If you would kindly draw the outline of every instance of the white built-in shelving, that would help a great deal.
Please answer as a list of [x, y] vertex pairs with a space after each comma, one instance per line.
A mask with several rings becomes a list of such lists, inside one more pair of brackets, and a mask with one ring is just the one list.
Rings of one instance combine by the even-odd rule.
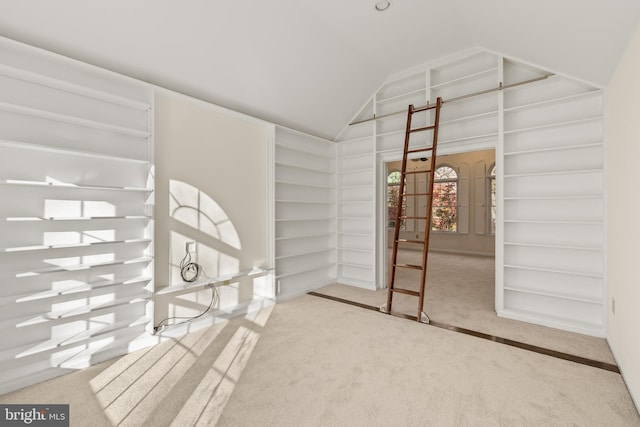
[[151, 320], [153, 244], [153, 91], [148, 85], [103, 70], [5, 39], [0, 39], [0, 193], [4, 201], [0, 209], [0, 301], [9, 302], [0, 316], [0, 323], [6, 332], [0, 346], [0, 368], [9, 374], [0, 379], [0, 393], [66, 372], [60, 368], [73, 367], [79, 360], [95, 362], [128, 352], [133, 342], [143, 335]]
[[[559, 75], [533, 83], [504, 90], [503, 112], [504, 126], [500, 179], [498, 183], [502, 191], [502, 216], [500, 248], [504, 262], [499, 268], [501, 303], [497, 308], [500, 315], [589, 334], [603, 336], [605, 332], [604, 241], [604, 193], [603, 92], [595, 87]], [[544, 75], [543, 71], [505, 59], [503, 64], [506, 83]]]
[[[359, 126], [370, 134], [365, 137], [358, 137], [340, 141], [337, 145], [338, 168], [337, 176], [337, 282], [372, 289], [376, 287], [375, 249], [374, 245], [376, 217], [375, 210], [375, 156], [374, 137], [372, 133], [373, 124], [369, 122]], [[394, 102], [405, 98], [403, 94], [395, 94], [390, 91], [391, 95], [378, 94], [378, 103]], [[421, 91], [410, 89], [412, 96]]]
[[[377, 169], [381, 159], [401, 159], [407, 104], [423, 105], [441, 96], [444, 101], [440, 119], [439, 154], [497, 148], [498, 222], [496, 236], [496, 310], [503, 316], [595, 335], [603, 335], [606, 315], [604, 301], [604, 198], [603, 91], [598, 87], [477, 49], [464, 52], [390, 76], [354, 118], [355, 125], [347, 126], [337, 139], [338, 281], [374, 288], [378, 282], [373, 263], [385, 263], [381, 249], [369, 250], [382, 240], [374, 230], [384, 230], [375, 211], [383, 206], [380, 175]], [[412, 137], [410, 147], [424, 145], [426, 140]], [[413, 124], [420, 126], [429, 121], [426, 117]], [[464, 97], [476, 92], [486, 92], [480, 96]]]
[[275, 167], [275, 260], [276, 268], [275, 275], [279, 299], [289, 297], [335, 281], [336, 273], [335, 232], [336, 228], [335, 209], [335, 147], [332, 142], [277, 126], [276, 130], [274, 163]]

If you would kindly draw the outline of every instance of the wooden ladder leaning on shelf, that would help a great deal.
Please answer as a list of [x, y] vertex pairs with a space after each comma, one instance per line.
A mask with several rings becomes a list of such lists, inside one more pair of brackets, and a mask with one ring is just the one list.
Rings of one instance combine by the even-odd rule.
[[[439, 121], [442, 100], [439, 96], [434, 104], [416, 108], [410, 104], [408, 108], [403, 157], [402, 162], [393, 244], [393, 248], [387, 302], [379, 309], [386, 313], [391, 313], [394, 292], [418, 297], [418, 306], [416, 320], [425, 323], [429, 323], [429, 318], [423, 311], [429, 241], [431, 226], [433, 199], [434, 178]], [[419, 286], [419, 291], [395, 287], [396, 268], [405, 268], [421, 271]], [[400, 243], [422, 245], [422, 265], [416, 265], [404, 263], [398, 263], [398, 247]], [[400, 230], [402, 221], [411, 219], [424, 221], [424, 240], [400, 239]], [[405, 193], [405, 177], [411, 174], [428, 174], [426, 193], [415, 192], [411, 193]], [[407, 161], [410, 154], [430, 151], [430, 165], [428, 170], [407, 171]], [[416, 202], [422, 197], [426, 198], [425, 216], [407, 216], [403, 211], [403, 201], [412, 196]], [[410, 148], [410, 141], [412, 133], [432, 131], [431, 145], [419, 148]], [[412, 116], [417, 113], [427, 112], [427, 119], [431, 118], [430, 110], [435, 110], [435, 116], [432, 125], [412, 129]], [[419, 203], [414, 203], [415, 207]]]

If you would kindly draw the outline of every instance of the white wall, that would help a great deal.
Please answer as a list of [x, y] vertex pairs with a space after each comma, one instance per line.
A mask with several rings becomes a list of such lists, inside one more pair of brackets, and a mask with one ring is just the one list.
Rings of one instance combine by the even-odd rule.
[[[178, 266], [185, 253], [185, 242], [194, 240], [198, 246], [193, 260], [202, 265], [207, 277], [214, 277], [269, 265], [268, 152], [268, 139], [273, 136], [273, 127], [263, 122], [233, 114], [218, 107], [170, 92], [162, 92], [157, 95], [155, 120], [156, 136], [155, 167], [156, 173], [155, 276], [156, 291], [165, 287], [182, 283]], [[210, 289], [173, 296], [161, 296], [156, 299], [156, 323], [167, 316], [193, 316], [205, 309], [210, 300]], [[252, 300], [255, 288], [249, 279], [219, 289], [221, 299], [219, 308], [230, 309]]]
[[640, 324], [640, 279], [638, 275], [640, 230], [637, 225], [640, 208], [640, 189], [637, 178], [637, 161], [640, 156], [640, 129], [638, 122], [640, 115], [640, 83], [638, 79], [640, 72], [640, 27], [639, 27], [615, 73], [609, 85], [607, 108], [607, 169], [608, 173], [607, 197], [608, 233], [607, 256], [609, 305], [615, 298], [615, 314], [609, 309], [608, 339], [637, 407], [640, 407], [640, 342], [638, 328]]

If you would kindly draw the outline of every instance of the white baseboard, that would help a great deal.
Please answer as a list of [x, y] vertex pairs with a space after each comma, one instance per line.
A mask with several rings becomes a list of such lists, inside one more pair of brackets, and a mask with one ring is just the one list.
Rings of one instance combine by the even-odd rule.
[[336, 283], [336, 278], [330, 278], [322, 281], [314, 282], [305, 286], [304, 288], [298, 289], [292, 292], [284, 292], [278, 295], [276, 299], [277, 302], [282, 302], [296, 297], [318, 289], [323, 287], [331, 285]]

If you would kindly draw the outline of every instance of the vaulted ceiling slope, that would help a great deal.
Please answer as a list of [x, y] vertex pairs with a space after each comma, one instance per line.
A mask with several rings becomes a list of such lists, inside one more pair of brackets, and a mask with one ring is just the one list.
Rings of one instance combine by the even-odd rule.
[[393, 0], [390, 8], [382, 14], [374, 9], [375, 0], [188, 0], [121, 0], [99, 1], [75, 0], [0, 0], [0, 35], [40, 47], [280, 124], [332, 139], [390, 74], [471, 47], [482, 47], [604, 86], [610, 78], [640, 18], [640, 0]]

